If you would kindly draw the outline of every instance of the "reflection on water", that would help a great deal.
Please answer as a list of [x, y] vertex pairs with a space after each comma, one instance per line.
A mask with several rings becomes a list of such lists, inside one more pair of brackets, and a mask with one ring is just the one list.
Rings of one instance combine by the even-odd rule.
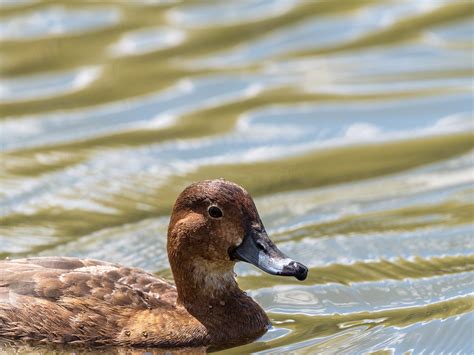
[[62, 7], [48, 7], [46, 6], [38, 10], [5, 18], [0, 24], [0, 39], [11, 40], [28, 40], [51, 36], [72, 34], [76, 32], [92, 31], [105, 26], [109, 26], [118, 21], [120, 12], [113, 8], [88, 10], [69, 10]]
[[[284, 251], [312, 268], [306, 283], [264, 275], [248, 265], [238, 265], [239, 283], [269, 311], [274, 327], [262, 339], [227, 353], [406, 352], [471, 352], [474, 249], [472, 234], [473, 198], [472, 35], [472, 4], [468, 1], [343, 1], [251, 0], [226, 2], [202, 0], [191, 3], [140, 1], [103, 4], [91, 2], [2, 2], [0, 9], [0, 60], [1, 208], [0, 257], [19, 257], [27, 255], [67, 255], [103, 259], [138, 266], [170, 277], [165, 248], [169, 209], [177, 193], [192, 180], [225, 177], [245, 185], [254, 196], [268, 230]], [[25, 350], [12, 345], [0, 350], [10, 352]]]

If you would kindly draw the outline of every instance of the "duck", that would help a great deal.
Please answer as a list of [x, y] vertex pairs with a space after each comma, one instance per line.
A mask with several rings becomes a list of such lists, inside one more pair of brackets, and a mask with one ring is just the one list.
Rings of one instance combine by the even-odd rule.
[[111, 346], [173, 348], [204, 347], [208, 349], [220, 349], [249, 343], [261, 337], [271, 326], [270, 319], [260, 305], [238, 287], [234, 265], [240, 261], [250, 263], [270, 275], [291, 276], [304, 281], [308, 272], [307, 267], [283, 254], [268, 236], [252, 198], [246, 190], [237, 184], [223, 179], [196, 182], [188, 186], [178, 197], [172, 210], [167, 237], [167, 251], [174, 284], [142, 269], [99, 260], [69, 257], [34, 257], [0, 261], [0, 340], [64, 344], [77, 344], [94, 347]]

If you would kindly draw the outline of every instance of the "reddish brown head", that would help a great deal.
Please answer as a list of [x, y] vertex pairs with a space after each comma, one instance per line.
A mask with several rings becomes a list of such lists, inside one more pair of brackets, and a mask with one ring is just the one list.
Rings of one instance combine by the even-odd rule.
[[274, 245], [267, 235], [254, 203], [248, 192], [238, 185], [222, 179], [198, 182], [188, 186], [179, 196], [174, 206], [168, 232], [168, 253], [172, 269], [179, 289], [179, 278], [183, 276], [184, 267], [196, 279], [196, 273], [206, 274], [197, 279], [208, 278], [216, 278], [216, 283], [219, 275], [227, 275], [232, 274], [234, 263], [240, 260], [251, 263], [268, 273], [279, 275], [294, 276], [301, 280], [305, 279], [307, 274], [307, 268], [287, 257]]

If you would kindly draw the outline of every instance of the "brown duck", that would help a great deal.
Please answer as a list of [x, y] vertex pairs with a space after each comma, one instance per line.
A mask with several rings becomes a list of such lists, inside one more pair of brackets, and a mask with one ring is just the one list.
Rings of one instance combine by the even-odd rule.
[[235, 263], [240, 260], [248, 262], [273, 275], [295, 276], [299, 281], [306, 278], [307, 268], [287, 257], [274, 245], [267, 235], [251, 196], [241, 186], [221, 179], [195, 183], [186, 188], [179, 196], [173, 209], [168, 231], [167, 251], [176, 286], [143, 270], [95, 260], [60, 257], [47, 257], [0, 261], [0, 338], [57, 343], [74, 343], [92, 346], [188, 347], [200, 346], [221, 348], [247, 343], [263, 335], [271, 323], [262, 308], [238, 287], [233, 270]]

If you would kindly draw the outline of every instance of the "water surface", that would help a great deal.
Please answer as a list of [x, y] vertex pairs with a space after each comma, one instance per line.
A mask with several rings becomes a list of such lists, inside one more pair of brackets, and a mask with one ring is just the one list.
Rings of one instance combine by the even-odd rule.
[[[472, 1], [343, 1], [252, 0], [228, 1], [201, 0], [188, 3], [145, 1], [100, 3], [48, 1], [3, 2], [0, 8], [0, 160], [0, 258], [39, 255], [62, 255], [102, 259], [145, 268], [169, 278], [170, 272], [165, 249], [169, 211], [176, 196], [190, 181], [223, 177], [240, 183], [253, 194], [267, 230], [283, 251], [311, 267], [307, 282], [265, 275], [249, 265], [238, 265], [239, 284], [268, 311], [274, 326], [261, 340], [222, 353], [310, 353], [435, 352], [472, 353], [474, 251], [473, 232], [473, 115], [472, 86], [473, 40]], [[1, 352], [25, 351], [15, 345], [3, 346]], [[70, 354], [69, 348], [55, 350]]]

